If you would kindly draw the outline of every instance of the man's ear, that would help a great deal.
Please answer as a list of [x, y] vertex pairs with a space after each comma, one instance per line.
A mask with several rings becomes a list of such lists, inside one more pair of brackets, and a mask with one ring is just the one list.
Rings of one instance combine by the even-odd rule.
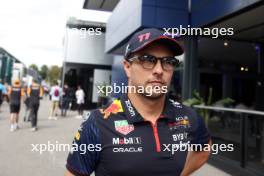
[[128, 63], [128, 61], [124, 59], [123, 63], [123, 67], [126, 74], [129, 79], [130, 77], [130, 71], [131, 65], [129, 61]]

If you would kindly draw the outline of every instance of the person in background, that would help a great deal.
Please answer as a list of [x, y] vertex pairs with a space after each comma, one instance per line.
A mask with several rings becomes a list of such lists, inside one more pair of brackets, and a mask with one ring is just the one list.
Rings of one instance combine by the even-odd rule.
[[30, 121], [29, 116], [30, 109], [29, 106], [29, 97], [27, 92], [28, 88], [27, 82], [24, 82], [24, 87], [23, 85], [24, 89], [24, 105], [25, 109], [24, 114], [24, 119], [23, 117], [24, 121], [24, 122], [29, 121]]
[[10, 114], [11, 112], [10, 118], [11, 124], [10, 131], [12, 132], [20, 128], [18, 126], [19, 114], [21, 102], [21, 100], [24, 94], [24, 92], [23, 88], [22, 88], [19, 80], [15, 80], [14, 84], [11, 86], [8, 92], [10, 103]]
[[84, 106], [83, 108], [85, 101], [85, 94], [83, 90], [80, 85], [77, 87], [77, 90], [75, 94], [76, 98], [76, 100], [78, 111], [78, 116], [75, 118], [82, 118], [83, 114], [83, 110]]
[[69, 107], [69, 103], [70, 99], [69, 94], [69, 88], [67, 84], [65, 84], [63, 88], [61, 103], [61, 116], [65, 116], [64, 117], [67, 115], [67, 111]]
[[58, 114], [57, 112], [59, 107], [59, 103], [62, 93], [62, 91], [58, 84], [57, 80], [54, 84], [55, 85], [51, 87], [51, 89], [50, 94], [52, 103], [51, 112], [49, 117], [49, 121], [51, 119], [57, 120], [57, 116]]
[[1, 106], [3, 102], [4, 96], [4, 94], [5, 96], [7, 92], [5, 87], [2, 83], [2, 81], [0, 78], [0, 113], [1, 111]]
[[44, 94], [44, 95], [46, 98], [49, 94], [49, 88], [47, 86], [43, 86]]
[[[8, 91], [10, 88], [9, 84], [6, 82], [5, 81], [4, 86], [6, 91]], [[9, 103], [9, 99], [8, 92], [6, 92], [6, 95], [5, 93], [4, 98], [6, 101], [7, 102]]]
[[28, 89], [27, 93], [29, 97], [29, 101], [30, 113], [32, 127], [31, 131], [33, 132], [37, 130], [37, 117], [40, 101], [43, 95], [43, 89], [35, 80], [31, 82], [33, 83], [32, 84]]
[[76, 100], [75, 93], [75, 89], [73, 87], [69, 87], [68, 89], [69, 97], [69, 109], [72, 110], [73, 110], [75, 106], [74, 106], [76, 101], [75, 98]]

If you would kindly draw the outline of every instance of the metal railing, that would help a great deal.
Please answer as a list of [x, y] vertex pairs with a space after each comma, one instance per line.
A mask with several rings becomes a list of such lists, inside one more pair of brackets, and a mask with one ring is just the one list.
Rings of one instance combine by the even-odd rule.
[[239, 109], [220, 107], [216, 107], [200, 105], [194, 105], [193, 107], [197, 109], [210, 110], [215, 111], [232, 112], [238, 114], [240, 114], [240, 141], [241, 149], [240, 156], [241, 154], [240, 164], [242, 168], [245, 168], [247, 160], [247, 156], [248, 152], [247, 150], [248, 140], [247, 131], [248, 119], [249, 115], [255, 115], [262, 116], [264, 119], [264, 113], [263, 111], [249, 110], [243, 109]]

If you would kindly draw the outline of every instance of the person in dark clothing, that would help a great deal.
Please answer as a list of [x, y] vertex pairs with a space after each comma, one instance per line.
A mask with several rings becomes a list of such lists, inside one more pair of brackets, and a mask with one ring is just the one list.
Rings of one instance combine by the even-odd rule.
[[30, 110], [29, 105], [29, 97], [27, 93], [27, 89], [28, 91], [27, 86], [25, 83], [24, 88], [24, 106], [25, 104], [24, 108], [25, 106], [24, 118], [24, 122], [27, 122], [25, 121], [29, 122], [30, 120], [29, 114]]
[[76, 105], [75, 106], [76, 102], [75, 104], [76, 101], [75, 96], [75, 89], [71, 87], [69, 87], [68, 90], [69, 104], [69, 108], [70, 110], [74, 110], [74, 109]]
[[[182, 176], [188, 176], [205, 164], [209, 157], [211, 144], [211, 136], [202, 118], [192, 109], [168, 98], [167, 93], [175, 69], [179, 64], [179, 60], [175, 57], [183, 54], [183, 50], [176, 40], [168, 36], [164, 35], [164, 31], [158, 29], [149, 28], [139, 31], [131, 36], [126, 47], [126, 51], [124, 55], [123, 68], [127, 77], [128, 86], [133, 86], [134, 90], [123, 91], [120, 97], [114, 100], [105, 107], [101, 109], [93, 110], [87, 115], [76, 133], [72, 145], [77, 150], [71, 150], [68, 156], [66, 166], [67, 170], [65, 176], [86, 176], [90, 175], [94, 172], [96, 176]], [[89, 146], [93, 145], [93, 150], [85, 148], [84, 152], [78, 149], [83, 146]]]
[[20, 84], [20, 82], [21, 81], [17, 80], [13, 83], [15, 84], [11, 86], [8, 93], [10, 102], [10, 111], [11, 115], [10, 118], [11, 124], [10, 131], [12, 132], [18, 129], [18, 123], [21, 100], [22, 96], [23, 98], [24, 92], [24, 91]]
[[43, 95], [43, 90], [41, 86], [34, 81], [33, 81], [31, 86], [29, 87], [28, 92], [29, 99], [30, 115], [32, 127], [31, 131], [36, 131], [37, 129], [37, 117], [40, 101], [40, 99]]
[[70, 99], [69, 94], [69, 88], [67, 84], [65, 84], [63, 90], [61, 102], [61, 116], [65, 116], [64, 117], [67, 115], [67, 111], [69, 108]]

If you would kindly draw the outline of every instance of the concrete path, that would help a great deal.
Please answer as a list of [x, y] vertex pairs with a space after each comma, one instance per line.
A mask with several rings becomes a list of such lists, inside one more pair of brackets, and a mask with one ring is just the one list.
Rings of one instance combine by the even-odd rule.
[[[38, 124], [39, 130], [36, 132], [30, 132], [30, 123], [26, 122], [23, 122], [24, 106], [21, 110], [19, 122], [20, 129], [14, 132], [10, 132], [9, 117], [9, 108], [7, 103], [4, 103], [2, 107], [2, 112], [0, 112], [0, 176], [28, 176], [32, 175], [37, 176], [56, 176], [63, 175], [65, 171], [65, 164], [68, 153], [68, 151], [43, 152], [42, 154], [32, 151], [33, 147], [32, 144], [71, 144], [75, 133], [82, 120], [74, 118], [77, 114], [76, 112], [70, 111], [66, 118], [59, 117], [57, 121], [53, 120], [48, 120], [49, 113], [51, 104], [49, 100], [41, 100], [41, 104], [39, 112], [39, 119]], [[206, 163], [200, 170], [193, 174], [195, 176], [210, 176], [214, 175], [221, 176], [227, 176], [228, 174]]]

